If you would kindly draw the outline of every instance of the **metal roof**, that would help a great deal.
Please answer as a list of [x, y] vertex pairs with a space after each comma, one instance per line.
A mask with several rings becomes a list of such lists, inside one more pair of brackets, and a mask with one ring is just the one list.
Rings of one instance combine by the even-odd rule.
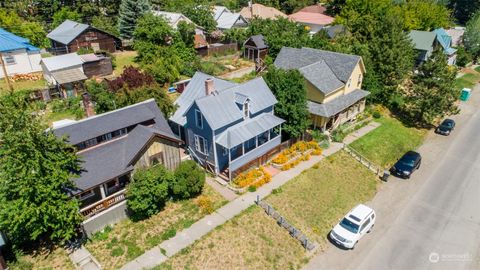
[[415, 49], [419, 50], [428, 51], [432, 51], [433, 49], [433, 45], [435, 41], [437, 35], [433, 32], [424, 31], [412, 30], [409, 34], [409, 36], [413, 43], [415, 47]]
[[252, 19], [252, 10], [253, 12], [253, 17], [256, 17], [264, 19], [275, 19], [279, 17], [287, 18], [288, 16], [282, 12], [275, 8], [256, 3], [255, 3], [248, 7], [243, 7], [240, 12], [240, 13], [244, 18], [248, 20]]
[[249, 110], [252, 115], [277, 103], [276, 99], [265, 82], [262, 77], [260, 77], [227, 89], [217, 94], [207, 96], [195, 100], [195, 102], [204, 117], [212, 129], [215, 130], [243, 118], [243, 114], [236, 102], [236, 97], [237, 93], [248, 97], [249, 101]]
[[311, 101], [307, 101], [307, 105], [310, 113], [324, 117], [330, 117], [335, 115], [346, 109], [360, 100], [364, 98], [370, 94], [370, 92], [361, 89], [357, 89], [349, 93], [338, 97], [329, 102], [321, 104]]
[[162, 11], [153, 11], [153, 14], [157, 16], [163, 16], [167, 21], [172, 28], [177, 29], [178, 23], [182, 21], [184, 21], [191, 24], [194, 24], [190, 19], [181, 13], [170, 12]]
[[212, 79], [214, 83], [214, 87], [217, 92], [220, 92], [226, 89], [238, 84], [231, 82], [197, 71], [194, 75], [185, 89], [182, 93], [177, 99], [174, 103], [177, 107], [177, 109], [174, 114], [170, 118], [170, 120], [182, 126], [186, 125], [186, 118], [184, 115], [186, 112], [196, 99], [200, 98], [205, 96], [205, 80]]
[[0, 28], [0, 52], [6, 52], [21, 49], [25, 49], [28, 51], [40, 51], [40, 49], [30, 44], [28, 39], [24, 38], [21, 37], [9, 32], [2, 28]]
[[56, 41], [66, 45], [68, 44], [79, 35], [84, 31], [89, 28], [89, 25], [84, 24], [69, 20], [65, 20], [65, 21], [53, 30], [48, 34], [47, 35], [48, 38]]
[[153, 98], [145, 101], [119, 109], [80, 120], [74, 123], [66, 125], [53, 129], [53, 132], [58, 136], [67, 136], [70, 143], [74, 145], [85, 141], [120, 129], [139, 124], [146, 121], [153, 120], [155, 121], [155, 128], [161, 131], [168, 137], [172, 139], [178, 140], [171, 130]]
[[217, 23], [217, 28], [222, 29], [230, 29], [236, 25], [238, 21], [240, 21], [246, 26], [247, 22], [245, 18], [239, 13], [236, 13], [232, 12], [226, 8], [221, 6], [215, 6], [214, 9], [214, 18]]
[[303, 76], [308, 80], [317, 88], [325, 94], [331, 93], [332, 91], [345, 85], [353, 71], [361, 59], [360, 56], [333, 52], [308, 48], [297, 48], [283, 47], [275, 60], [274, 65], [279, 68], [287, 70], [294, 69], [298, 69]]
[[81, 66], [84, 62], [80, 56], [76, 53], [69, 53], [71, 54], [66, 54], [62, 55], [49, 57], [45, 58], [42, 58], [41, 63], [43, 63], [49, 72], [69, 68], [76, 66]]
[[87, 79], [86, 75], [83, 72], [83, 71], [77, 68], [72, 68], [74, 69], [68, 69], [60, 70], [52, 72], [52, 75], [55, 80], [58, 84], [63, 84], [80, 81], [85, 80]]
[[224, 147], [229, 149], [257, 136], [285, 122], [286, 121], [272, 114], [268, 113], [264, 113], [256, 117], [249, 119], [233, 126], [229, 128], [225, 131], [217, 138], [216, 143]]

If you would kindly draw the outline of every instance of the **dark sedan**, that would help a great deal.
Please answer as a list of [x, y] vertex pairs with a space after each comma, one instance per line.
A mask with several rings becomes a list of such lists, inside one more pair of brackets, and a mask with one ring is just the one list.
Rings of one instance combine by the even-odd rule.
[[390, 170], [392, 174], [402, 178], [404, 178], [408, 179], [414, 171], [420, 168], [421, 162], [421, 155], [418, 153], [413, 151], [409, 151], [400, 158]]
[[455, 121], [451, 119], [445, 119], [436, 129], [435, 131], [436, 133], [448, 136], [454, 129], [455, 127]]

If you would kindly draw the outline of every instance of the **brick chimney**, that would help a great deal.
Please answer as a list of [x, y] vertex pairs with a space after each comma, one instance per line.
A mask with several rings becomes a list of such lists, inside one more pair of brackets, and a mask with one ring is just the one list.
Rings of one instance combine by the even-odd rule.
[[84, 93], [82, 96], [82, 100], [83, 104], [86, 114], [87, 118], [92, 116], [95, 115], [95, 112], [92, 101], [91, 102], [90, 96], [88, 93]]
[[209, 78], [205, 80], [205, 95], [207, 96], [213, 94], [214, 94], [215, 90], [214, 87], [214, 83], [213, 79]]

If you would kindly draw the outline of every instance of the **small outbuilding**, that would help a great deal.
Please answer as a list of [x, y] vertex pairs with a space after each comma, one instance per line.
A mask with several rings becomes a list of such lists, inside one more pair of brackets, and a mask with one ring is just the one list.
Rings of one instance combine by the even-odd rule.
[[243, 54], [244, 58], [257, 62], [258, 57], [259, 58], [263, 60], [266, 56], [268, 52], [268, 46], [263, 36], [264, 35], [254, 35], [249, 38], [245, 41], [243, 45], [244, 49]]

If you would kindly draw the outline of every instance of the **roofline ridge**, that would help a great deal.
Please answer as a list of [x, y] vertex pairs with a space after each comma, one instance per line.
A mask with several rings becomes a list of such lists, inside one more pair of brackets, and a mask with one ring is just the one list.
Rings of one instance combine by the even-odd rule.
[[154, 98], [150, 98], [150, 99], [140, 102], [130, 105], [111, 111], [107, 112], [97, 115], [82, 119], [63, 126], [56, 128], [52, 128], [52, 130], [56, 130], [73, 125], [80, 123], [82, 123], [92, 119], [94, 119], [107, 115], [128, 109], [134, 107], [142, 105], [144, 105], [153, 101], [155, 102], [155, 100]]

